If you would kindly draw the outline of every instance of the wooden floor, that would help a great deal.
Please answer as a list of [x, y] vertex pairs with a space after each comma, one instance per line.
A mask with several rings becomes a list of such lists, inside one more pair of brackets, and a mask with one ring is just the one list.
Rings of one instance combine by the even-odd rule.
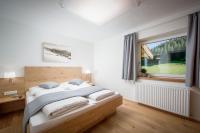
[[[86, 132], [91, 133], [200, 133], [200, 123], [195, 122], [180, 118], [176, 116], [160, 111], [135, 103], [124, 100], [124, 104], [120, 107], [118, 109], [116, 113], [88, 131]], [[21, 127], [23, 112], [21, 111], [2, 116], [0, 116], [0, 133], [21, 133]]]

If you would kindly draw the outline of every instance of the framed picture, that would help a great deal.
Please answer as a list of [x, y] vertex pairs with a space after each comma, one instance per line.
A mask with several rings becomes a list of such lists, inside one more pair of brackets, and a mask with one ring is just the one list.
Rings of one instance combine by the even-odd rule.
[[71, 50], [68, 46], [62, 45], [58, 45], [50, 43], [48, 43], [44, 42], [43, 44], [42, 42], [43, 50], [43, 60], [46, 62], [57, 62], [66, 63], [70, 61], [71, 59]]

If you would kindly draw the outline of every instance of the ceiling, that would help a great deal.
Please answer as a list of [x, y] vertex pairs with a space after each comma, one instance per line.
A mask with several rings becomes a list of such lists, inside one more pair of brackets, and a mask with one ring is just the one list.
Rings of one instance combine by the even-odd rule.
[[114, 18], [120, 15], [121, 15], [130, 9], [137, 6], [138, 4], [136, 3], [140, 1], [138, 0], [59, 0], [59, 5], [60, 3], [61, 8], [65, 8], [69, 11], [85, 19], [98, 25], [102, 25]]
[[176, 13], [182, 12], [186, 10], [190, 10], [197, 7], [200, 7], [200, 0], [139, 0], [142, 2], [138, 7], [136, 0], [62, 0], [63, 4], [59, 5], [59, 0], [0, 0], [0, 17], [7, 18], [18, 22], [45, 30], [49, 30], [54, 33], [75, 38], [81, 40], [92, 42], [98, 41], [141, 26], [158, 20], [164, 18], [174, 15]]

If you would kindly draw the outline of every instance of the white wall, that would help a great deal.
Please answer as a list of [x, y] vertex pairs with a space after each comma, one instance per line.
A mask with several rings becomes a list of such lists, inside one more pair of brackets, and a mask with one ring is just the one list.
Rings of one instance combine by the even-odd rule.
[[95, 44], [94, 51], [94, 71], [95, 83], [98, 85], [111, 89], [115, 90], [121, 93], [126, 98], [135, 100], [135, 91], [133, 83], [128, 83], [122, 80], [121, 81], [122, 64], [123, 44], [123, 38], [122, 36], [118, 36]]
[[[95, 76], [94, 74], [95, 79], [95, 83], [102, 86], [119, 91], [124, 97], [129, 99], [132, 100], [136, 100], [135, 89], [135, 87], [133, 83], [127, 82], [121, 79], [122, 68], [123, 48], [124, 39], [124, 35], [133, 32], [138, 32], [133, 29], [132, 31], [126, 32], [117, 36], [107, 39], [97, 43], [95, 43], [94, 50], [94, 68]], [[139, 39], [143, 39], [155, 36], [162, 34], [173, 32], [179, 30], [186, 29], [187, 25], [187, 17], [181, 17], [181, 18], [165, 23], [149, 28], [138, 31], [139, 35]]]
[[[45, 31], [35, 28], [3, 18], [0, 18], [0, 73], [0, 77], [2, 77], [4, 71], [15, 71], [18, 77], [19, 76], [23, 76], [23, 67], [26, 66], [82, 66], [84, 70], [85, 69], [89, 69], [92, 70], [93, 68], [93, 45], [89, 43], [71, 38], [62, 36], [61, 35], [57, 35], [48, 31]], [[68, 45], [71, 47], [72, 51], [72, 60], [68, 63], [51, 63], [43, 62], [42, 59], [42, 42], [48, 42], [63, 45]]]
[[163, 34], [164, 35], [177, 34], [181, 32], [186, 32], [187, 30], [188, 17], [184, 16], [186, 17], [183, 17], [176, 19], [172, 21], [167, 22], [162, 24], [157, 25], [143, 30], [139, 31], [139, 38], [140, 40], [144, 40], [149, 38], [159, 36]]

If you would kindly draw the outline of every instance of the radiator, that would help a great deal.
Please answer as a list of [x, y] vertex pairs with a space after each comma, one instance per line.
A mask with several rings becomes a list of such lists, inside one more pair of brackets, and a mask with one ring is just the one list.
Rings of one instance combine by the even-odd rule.
[[169, 83], [165, 84], [155, 83], [150, 83], [138, 82], [137, 84], [136, 82], [136, 87], [137, 101], [140, 103], [155, 107], [160, 109], [180, 115], [188, 117], [189, 115], [189, 100], [190, 92], [188, 88], [183, 87], [179, 85], [169, 85]]

